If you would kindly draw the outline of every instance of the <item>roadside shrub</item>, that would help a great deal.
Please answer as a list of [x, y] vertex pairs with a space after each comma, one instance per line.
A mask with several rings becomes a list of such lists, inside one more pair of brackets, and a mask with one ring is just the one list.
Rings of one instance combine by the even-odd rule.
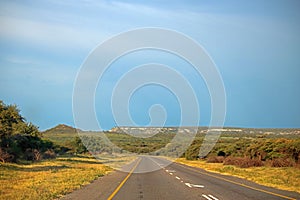
[[41, 154], [40, 150], [36, 149], [32, 149], [28, 148], [29, 149], [26, 149], [24, 156], [26, 160], [34, 161], [38, 161], [41, 160], [42, 157]]
[[10, 154], [5, 151], [1, 148], [0, 149], [0, 161], [4, 163], [7, 162], [11, 162], [13, 159], [13, 155]]
[[199, 158], [199, 154], [200, 144], [199, 146], [197, 145], [192, 145], [186, 150], [185, 154], [185, 158], [188, 160], [195, 160]]
[[223, 164], [226, 165], [237, 165], [239, 161], [241, 158], [235, 157], [230, 157], [232, 156], [228, 157], [225, 159], [224, 160]]
[[225, 158], [222, 156], [216, 156], [212, 157], [209, 157], [206, 162], [209, 163], [223, 163], [223, 162]]
[[263, 166], [263, 162], [257, 159], [251, 159], [247, 157], [228, 157], [224, 160], [223, 164], [226, 165], [234, 165], [242, 168], [255, 167]]
[[225, 152], [221, 150], [221, 152], [220, 150], [217, 154], [217, 156], [225, 157], [226, 155], [226, 153]]
[[271, 167], [293, 167], [297, 164], [291, 159], [285, 158], [277, 158], [275, 159], [274, 159], [270, 161], [271, 165]]
[[55, 150], [49, 149], [46, 151], [45, 151], [42, 157], [44, 158], [42, 159], [51, 159], [56, 158], [56, 155], [54, 151]]
[[53, 143], [49, 141], [44, 141], [41, 137], [38, 127], [29, 122], [29, 123], [25, 121], [24, 117], [22, 117], [19, 110], [16, 105], [5, 105], [0, 99], [0, 161], [5, 162], [18, 162], [22, 160], [33, 161], [38, 161], [42, 159], [42, 154], [48, 149], [54, 148]]

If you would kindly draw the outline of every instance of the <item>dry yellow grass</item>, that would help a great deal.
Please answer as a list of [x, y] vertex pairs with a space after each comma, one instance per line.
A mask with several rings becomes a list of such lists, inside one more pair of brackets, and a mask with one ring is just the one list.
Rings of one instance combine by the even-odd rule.
[[0, 165], [0, 199], [13, 199], [11, 200], [28, 199], [35, 200], [54, 199], [59, 197], [89, 183], [93, 180], [108, 173], [111, 169], [105, 166], [98, 161], [92, 158], [56, 158], [58, 159], [45, 161], [28, 165], [23, 165], [6, 163]]
[[284, 167], [280, 168], [270, 167], [258, 167], [244, 168], [240, 168], [233, 166], [224, 165], [221, 163], [207, 163], [204, 161], [191, 161], [181, 158], [175, 161], [187, 165], [204, 169], [208, 171], [231, 175], [239, 177], [264, 185], [276, 188], [290, 191], [294, 191], [300, 193], [300, 169], [293, 167]]

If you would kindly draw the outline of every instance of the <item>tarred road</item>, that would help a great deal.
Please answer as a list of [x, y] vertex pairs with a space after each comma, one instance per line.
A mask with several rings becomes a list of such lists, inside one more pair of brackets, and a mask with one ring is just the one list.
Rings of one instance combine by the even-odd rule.
[[[212, 173], [201, 169], [190, 167], [176, 163], [172, 163], [162, 158], [146, 156], [142, 156], [126, 167], [128, 173], [117, 171], [110, 174], [97, 180], [91, 184], [64, 197], [63, 199], [85, 200], [90, 199], [120, 199], [125, 200], [138, 199], [143, 200], [160, 199], [164, 200], [173, 199], [179, 199], [230, 200], [269, 200], [300, 199], [300, 195], [297, 193], [275, 189], [259, 185], [239, 178]], [[158, 168], [159, 170], [151, 171]]]

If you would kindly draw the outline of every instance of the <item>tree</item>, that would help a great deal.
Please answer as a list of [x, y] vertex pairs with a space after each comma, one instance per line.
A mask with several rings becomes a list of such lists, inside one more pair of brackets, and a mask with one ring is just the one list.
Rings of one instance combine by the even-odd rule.
[[79, 136], [76, 136], [74, 140], [75, 148], [75, 152], [79, 154], [84, 153], [86, 153], [88, 151], [84, 144], [82, 142]]
[[20, 112], [17, 107], [16, 105], [5, 105], [0, 99], [0, 140], [4, 139], [4, 138], [9, 136], [13, 134], [18, 126], [17, 125], [19, 124], [23, 124], [24, 122], [24, 118], [18, 113]]
[[45, 141], [40, 138], [40, 133], [37, 126], [36, 126], [31, 123], [27, 123], [21, 115], [19, 110], [16, 105], [5, 105], [0, 99], [0, 161], [4, 162], [8, 161], [12, 161], [16, 162], [18, 159], [35, 160], [41, 160], [43, 153], [53, 148], [53, 144], [51, 142]]

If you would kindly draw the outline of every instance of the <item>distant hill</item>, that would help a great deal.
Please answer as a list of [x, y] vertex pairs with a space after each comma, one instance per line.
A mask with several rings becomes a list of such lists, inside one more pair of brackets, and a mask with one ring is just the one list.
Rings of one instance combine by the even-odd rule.
[[160, 132], [161, 133], [175, 133], [179, 132], [184, 133], [193, 133], [196, 129], [199, 134], [207, 134], [208, 130], [221, 132], [223, 136], [225, 135], [231, 135], [244, 136], [248, 135], [250, 137], [276, 137], [280, 136], [291, 137], [299, 137], [300, 133], [300, 128], [246, 128], [230, 127], [216, 128], [212, 128], [208, 129], [208, 127], [128, 127], [124, 126], [122, 127], [114, 127], [107, 132], [114, 133], [128, 133], [132, 135], [151, 134]]
[[[207, 133], [208, 129], [207, 127], [166, 127], [162, 128], [156, 127], [115, 127], [110, 130], [104, 132], [110, 141], [125, 150], [137, 153], [143, 153], [152, 152], [167, 146], [174, 137], [177, 132], [189, 134], [196, 130], [198, 132], [193, 143], [198, 148]], [[285, 138], [290, 140], [299, 138], [300, 134], [300, 129], [270, 129], [240, 128], [226, 127], [224, 128], [213, 128], [213, 131], [219, 131], [221, 134], [218, 144], [222, 147], [231, 144], [232, 148], [236, 146], [236, 142], [241, 141], [247, 141], [245, 144], [255, 140], [255, 142], [273, 140]], [[77, 147], [76, 140], [78, 136], [85, 137], [85, 143], [89, 145], [89, 148], [94, 149], [98, 152], [102, 152], [103, 142], [99, 143], [99, 137], [94, 137], [100, 132], [92, 131], [80, 131], [80, 130], [64, 124], [60, 124], [41, 133], [43, 138], [53, 142], [56, 146], [63, 147], [62, 152], [76, 152]], [[179, 152], [171, 146], [172, 152], [174, 155], [181, 152]], [[77, 134], [79, 130], [80, 134]]]
[[64, 124], [60, 124], [43, 132], [41, 133], [46, 134], [71, 134], [69, 133], [77, 134], [77, 131], [81, 131], [80, 130]]
[[74, 150], [75, 148], [74, 143], [75, 139], [78, 135], [77, 130], [80, 131], [80, 130], [70, 126], [64, 124], [60, 124], [43, 132], [42, 133], [42, 137], [53, 142], [56, 145], [67, 148], [67, 149]]

